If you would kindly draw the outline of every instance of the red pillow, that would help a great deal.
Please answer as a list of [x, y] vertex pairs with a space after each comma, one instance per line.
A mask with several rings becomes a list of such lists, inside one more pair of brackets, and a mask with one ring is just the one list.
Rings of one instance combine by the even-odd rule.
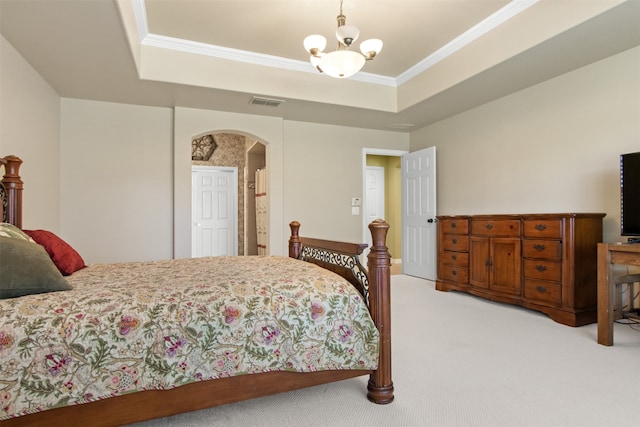
[[34, 241], [43, 246], [61, 273], [66, 276], [70, 275], [74, 272], [80, 270], [86, 266], [81, 256], [66, 242], [52, 232], [44, 230], [23, 230], [23, 232], [30, 236]]

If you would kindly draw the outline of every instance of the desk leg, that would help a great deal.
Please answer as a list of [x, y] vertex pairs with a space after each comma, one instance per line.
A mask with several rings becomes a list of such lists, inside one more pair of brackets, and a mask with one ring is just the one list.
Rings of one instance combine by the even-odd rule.
[[613, 346], [613, 320], [615, 296], [615, 285], [611, 280], [611, 274], [610, 270], [611, 264], [611, 258], [607, 243], [598, 243], [597, 290], [597, 317], [598, 343], [604, 345], [609, 346]]

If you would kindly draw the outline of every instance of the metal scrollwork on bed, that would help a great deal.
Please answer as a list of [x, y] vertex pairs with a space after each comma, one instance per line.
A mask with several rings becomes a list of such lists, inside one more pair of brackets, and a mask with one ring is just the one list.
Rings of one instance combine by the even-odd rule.
[[349, 282], [353, 284], [367, 302], [368, 298], [369, 287], [366, 269], [362, 265], [358, 256], [332, 251], [303, 244], [302, 250], [299, 259], [317, 264], [325, 268], [338, 273], [346, 277]]
[[310, 238], [300, 238], [299, 233], [300, 222], [294, 221], [290, 223], [291, 233], [291, 237], [289, 241], [289, 256], [295, 258], [305, 261], [314, 263], [324, 268], [334, 272], [346, 278], [360, 293], [363, 297], [365, 301], [369, 302], [369, 272], [361, 263], [359, 258], [368, 245], [363, 243], [359, 244], [321, 240]]

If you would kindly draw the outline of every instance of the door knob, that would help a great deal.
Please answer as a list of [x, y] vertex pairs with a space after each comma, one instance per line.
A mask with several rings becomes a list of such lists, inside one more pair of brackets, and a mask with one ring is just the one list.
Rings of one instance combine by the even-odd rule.
[[429, 223], [433, 223], [437, 222], [437, 219], [431, 218], [430, 218], [426, 221]]

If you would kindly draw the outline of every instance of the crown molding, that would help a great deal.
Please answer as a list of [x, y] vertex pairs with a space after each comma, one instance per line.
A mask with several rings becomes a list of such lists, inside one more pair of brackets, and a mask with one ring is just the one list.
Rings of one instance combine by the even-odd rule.
[[132, 4], [135, 16], [135, 22], [136, 20], [138, 34], [141, 41], [144, 41], [148, 34], [148, 22], [146, 13], [146, 9], [145, 5], [144, 0], [132, 0]]
[[535, 4], [539, 0], [514, 0], [502, 8], [445, 45], [427, 57], [398, 76], [396, 79], [398, 85], [405, 83], [469, 44], [481, 36], [489, 32], [508, 20]]
[[[142, 41], [143, 45], [213, 57], [252, 64], [315, 74], [319, 72], [307, 61], [294, 60], [286, 58], [241, 50], [192, 41], [148, 33]], [[372, 83], [391, 86], [395, 86], [395, 79], [389, 77], [381, 76], [369, 73], [359, 73], [357, 79], [354, 75], [352, 80], [357, 80]]]
[[[317, 70], [308, 62], [219, 46], [149, 33], [145, 4], [144, 0], [132, 0], [141, 43], [143, 45], [208, 56], [229, 60], [308, 73], [318, 74]], [[540, 0], [513, 0], [505, 6], [436, 51], [395, 78], [364, 72], [359, 72], [348, 79], [352, 80], [387, 86], [396, 87], [410, 80], [495, 28], [538, 2]]]

